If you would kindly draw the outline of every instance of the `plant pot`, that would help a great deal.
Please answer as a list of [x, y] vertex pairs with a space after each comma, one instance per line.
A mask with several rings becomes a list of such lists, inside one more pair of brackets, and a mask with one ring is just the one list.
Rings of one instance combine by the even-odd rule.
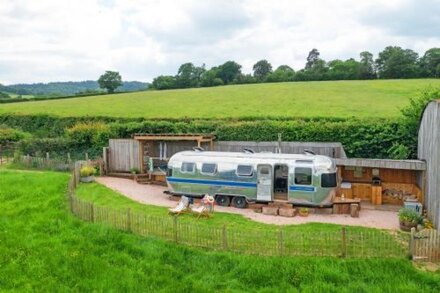
[[95, 177], [93, 176], [85, 176], [87, 177], [81, 177], [80, 180], [82, 183], [90, 183], [95, 181]]
[[416, 228], [417, 227], [417, 223], [410, 222], [406, 221], [400, 221], [400, 229], [407, 232], [410, 232], [412, 228]]
[[309, 215], [309, 211], [301, 211], [301, 210], [298, 212], [299, 216], [303, 217], [307, 217]]

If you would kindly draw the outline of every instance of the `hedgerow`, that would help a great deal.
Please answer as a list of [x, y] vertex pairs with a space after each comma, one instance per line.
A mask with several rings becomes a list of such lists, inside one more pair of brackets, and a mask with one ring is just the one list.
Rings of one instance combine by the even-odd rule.
[[[41, 152], [50, 151], [88, 152], [98, 155], [102, 152], [102, 147], [107, 145], [108, 138], [129, 138], [136, 133], [210, 133], [215, 134], [218, 140], [232, 141], [236, 140], [249, 141], [276, 141], [280, 132], [284, 141], [295, 141], [342, 142], [348, 157], [385, 158], [392, 156], [391, 149], [395, 144], [405, 144], [409, 141], [414, 142], [409, 133], [402, 127], [400, 119], [365, 119], [349, 118], [343, 119], [313, 118], [273, 119], [269, 117], [265, 119], [256, 119], [249, 117], [242, 119], [167, 119], [163, 120], [153, 119], [98, 117], [60, 117], [48, 115], [20, 115], [9, 114], [0, 116], [0, 123], [32, 133], [35, 138], [26, 140], [23, 144], [23, 150], [35, 152], [38, 148]], [[413, 157], [414, 153], [409, 154]]]

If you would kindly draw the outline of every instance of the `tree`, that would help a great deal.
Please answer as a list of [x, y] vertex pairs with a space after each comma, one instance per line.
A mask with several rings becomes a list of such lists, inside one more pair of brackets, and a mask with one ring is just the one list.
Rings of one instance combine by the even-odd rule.
[[[440, 89], [429, 87], [420, 92], [416, 97], [410, 99], [409, 105], [401, 109], [401, 113], [403, 117], [398, 130], [398, 134], [402, 137], [402, 144], [407, 147], [409, 153], [409, 157], [413, 158], [417, 158], [417, 141], [418, 137], [417, 135], [420, 123], [421, 118], [424, 110], [426, 106], [430, 101], [435, 100], [440, 98]], [[393, 150], [389, 150], [390, 154]]]
[[272, 73], [268, 75], [266, 80], [269, 82], [281, 82], [292, 81], [294, 77], [295, 73], [293, 69], [287, 65], [281, 65]]
[[6, 99], [11, 98], [9, 94], [2, 92], [0, 92], [0, 99]]
[[272, 73], [272, 65], [266, 60], [264, 59], [259, 61], [253, 65], [254, 77], [259, 81], [264, 81], [269, 74]]
[[234, 79], [234, 83], [239, 84], [245, 84], [256, 83], [257, 81], [257, 79], [251, 74], [240, 74]]
[[172, 89], [176, 88], [176, 83], [177, 85], [176, 78], [173, 76], [165, 76], [161, 75], [153, 79], [152, 86], [154, 88], [160, 90], [168, 89]]
[[345, 61], [336, 59], [328, 62], [328, 71], [325, 79], [336, 80], [349, 80], [358, 79], [360, 63], [351, 58]]
[[225, 83], [223, 84], [228, 84], [234, 81], [241, 73], [241, 65], [233, 61], [228, 61], [218, 67], [217, 77], [221, 79]]
[[372, 79], [376, 77], [374, 66], [373, 54], [367, 51], [360, 52], [359, 79]]
[[104, 74], [99, 77], [98, 82], [100, 88], [107, 89], [108, 93], [113, 93], [116, 88], [122, 85], [122, 80], [121, 76], [119, 72], [113, 71], [106, 71]]
[[320, 55], [319, 51], [315, 48], [313, 48], [309, 53], [307, 58], [307, 62], [305, 66], [305, 70], [310, 69], [315, 65], [318, 60], [320, 60], [319, 55]]
[[376, 60], [377, 71], [379, 78], [411, 78], [418, 77], [420, 71], [419, 67], [417, 63], [418, 59], [418, 54], [410, 49], [403, 49], [400, 47], [394, 46], [388, 46], [381, 52]]
[[440, 48], [432, 48], [428, 50], [427, 50], [423, 56], [420, 60], [420, 64], [423, 74], [423, 76], [428, 77], [440, 77]]
[[191, 63], [183, 63], [179, 68], [178, 73], [176, 77], [177, 85], [178, 88], [183, 88], [198, 87], [200, 84], [200, 78], [203, 73], [205, 70], [204, 65], [201, 67], [197, 67], [195, 66]]

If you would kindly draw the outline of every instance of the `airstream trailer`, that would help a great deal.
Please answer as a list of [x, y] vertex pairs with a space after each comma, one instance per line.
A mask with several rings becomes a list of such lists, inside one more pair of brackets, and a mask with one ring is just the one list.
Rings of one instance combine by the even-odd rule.
[[227, 207], [231, 202], [235, 207], [243, 208], [250, 202], [268, 202], [279, 200], [299, 205], [320, 206], [331, 203], [334, 197], [337, 184], [336, 166], [331, 158], [311, 153], [299, 154], [255, 153], [249, 151], [241, 152], [220, 152], [195, 150], [176, 153], [170, 159], [168, 164], [167, 181], [170, 194], [199, 197], [205, 194], [209, 194], [215, 197], [217, 204]]

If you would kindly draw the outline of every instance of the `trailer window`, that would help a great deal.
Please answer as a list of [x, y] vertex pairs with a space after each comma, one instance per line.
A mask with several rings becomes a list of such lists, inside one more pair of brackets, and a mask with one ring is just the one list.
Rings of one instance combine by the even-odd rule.
[[195, 163], [185, 162], [183, 162], [181, 168], [181, 172], [184, 173], [194, 173], [195, 169]]
[[202, 163], [201, 173], [209, 175], [211, 175], [215, 174], [217, 170], [217, 166], [216, 164], [208, 163], [204, 163], [203, 165]]
[[329, 174], [322, 174], [321, 177], [321, 186], [323, 187], [327, 187], [327, 188], [331, 187], [335, 187], [337, 186], [336, 173], [331, 173]]
[[236, 172], [238, 176], [246, 176], [248, 177], [253, 175], [253, 167], [249, 165], [239, 165], [237, 166], [237, 170]]
[[295, 184], [302, 185], [311, 185], [312, 181], [312, 169], [310, 168], [302, 167], [298, 167], [296, 168], [295, 169]]

